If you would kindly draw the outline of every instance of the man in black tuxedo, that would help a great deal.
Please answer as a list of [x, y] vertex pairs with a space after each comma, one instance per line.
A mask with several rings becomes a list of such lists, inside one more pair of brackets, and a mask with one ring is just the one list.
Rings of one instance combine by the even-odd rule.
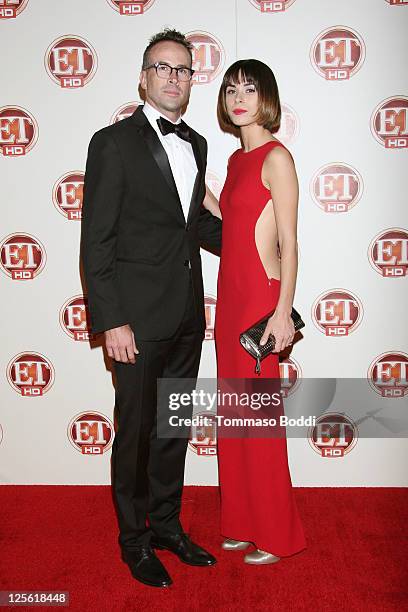
[[172, 551], [185, 563], [200, 566], [213, 565], [215, 558], [191, 540], [183, 530], [179, 519], [187, 438], [161, 438], [157, 433], [157, 378], [193, 379], [197, 377], [205, 326], [203, 281], [201, 268], [200, 245], [219, 252], [221, 244], [221, 221], [202, 206], [206, 198], [205, 176], [207, 148], [206, 140], [181, 120], [181, 109], [187, 104], [191, 90], [192, 62], [191, 45], [180, 32], [167, 29], [153, 37], [144, 53], [140, 82], [146, 101], [132, 116], [95, 133], [89, 145], [85, 179], [81, 247], [91, 320], [92, 333], [104, 332], [108, 355], [113, 358], [116, 377], [116, 401], [118, 428], [112, 449], [113, 485], [120, 531], [119, 538], [123, 559], [129, 566], [135, 579], [152, 586], [168, 586], [172, 580], [153, 549], [162, 548]]

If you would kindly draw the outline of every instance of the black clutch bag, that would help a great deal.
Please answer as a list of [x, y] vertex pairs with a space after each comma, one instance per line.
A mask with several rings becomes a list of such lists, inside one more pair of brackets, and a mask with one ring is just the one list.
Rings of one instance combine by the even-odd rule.
[[[256, 359], [255, 373], [259, 375], [261, 372], [261, 360], [263, 359], [273, 351], [275, 346], [275, 338], [271, 333], [265, 345], [260, 346], [260, 341], [263, 335], [268, 321], [274, 312], [274, 310], [245, 331], [240, 334], [240, 343], [248, 353]], [[305, 325], [299, 313], [292, 307], [291, 317], [296, 331], [304, 327]]]

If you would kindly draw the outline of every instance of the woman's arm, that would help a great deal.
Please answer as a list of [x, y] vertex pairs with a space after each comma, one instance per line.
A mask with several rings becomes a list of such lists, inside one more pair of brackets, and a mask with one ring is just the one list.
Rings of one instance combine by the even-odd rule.
[[274, 334], [276, 341], [275, 352], [279, 352], [292, 343], [295, 331], [293, 322], [290, 316], [295, 292], [298, 262], [297, 235], [297, 219], [299, 188], [296, 171], [293, 159], [289, 151], [277, 145], [267, 156], [264, 163], [262, 175], [265, 182], [270, 190], [275, 216], [281, 260], [280, 265], [280, 294], [275, 313], [270, 319], [260, 343], [265, 344], [270, 333]]
[[215, 196], [206, 184], [206, 194], [203, 201], [203, 206], [213, 215], [222, 220], [222, 217], [217, 198]]

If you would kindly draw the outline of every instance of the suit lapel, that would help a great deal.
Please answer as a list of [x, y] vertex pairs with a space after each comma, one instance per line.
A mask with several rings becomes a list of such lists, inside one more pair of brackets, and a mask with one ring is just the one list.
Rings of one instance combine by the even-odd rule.
[[148, 121], [143, 128], [143, 135], [147, 145], [152, 155], [160, 169], [170, 188], [179, 201], [180, 201], [178, 192], [167, 155], [155, 131]]
[[[165, 179], [171, 191], [176, 198], [179, 204], [179, 211], [182, 217], [184, 223], [186, 223], [182, 206], [176, 184], [172, 173], [170, 164], [166, 153], [157, 134], [149, 122], [143, 111], [143, 105], [140, 105], [132, 115], [133, 119], [139, 126], [148, 148]], [[191, 143], [197, 167], [197, 173], [192, 193], [187, 220], [187, 225], [191, 217], [202, 177], [203, 167], [203, 163], [199, 147], [198, 140], [193, 131], [191, 131]]]
[[147, 147], [156, 163], [168, 186], [171, 192], [179, 203], [179, 211], [182, 216], [184, 222], [184, 215], [176, 184], [173, 176], [168, 158], [157, 134], [149, 122], [143, 111], [143, 105], [139, 105], [135, 112], [133, 113], [132, 118], [139, 128], [140, 132], [146, 143]]
[[195, 159], [197, 166], [197, 173], [193, 189], [188, 213], [187, 224], [188, 224], [192, 214], [196, 200], [202, 176], [203, 170], [203, 164], [199, 147], [197, 138], [192, 130], [191, 133], [191, 143]]

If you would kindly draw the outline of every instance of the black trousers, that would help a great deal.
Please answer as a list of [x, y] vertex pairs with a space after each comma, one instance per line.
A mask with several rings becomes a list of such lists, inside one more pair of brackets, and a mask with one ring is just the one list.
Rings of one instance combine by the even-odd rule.
[[[112, 447], [112, 465], [113, 489], [119, 525], [119, 543], [122, 548], [131, 550], [142, 544], [149, 543], [152, 533], [165, 536], [183, 531], [179, 518], [184, 475], [185, 458], [188, 440], [186, 436], [182, 438], [165, 438], [157, 435], [157, 378], [183, 378], [196, 379], [200, 361], [203, 337], [195, 312], [193, 291], [190, 278], [190, 289], [182, 321], [175, 335], [171, 339], [160, 341], [136, 341], [139, 352], [134, 365], [115, 362], [116, 386], [115, 404], [118, 428]], [[183, 409], [183, 416], [191, 416], [191, 407]]]

